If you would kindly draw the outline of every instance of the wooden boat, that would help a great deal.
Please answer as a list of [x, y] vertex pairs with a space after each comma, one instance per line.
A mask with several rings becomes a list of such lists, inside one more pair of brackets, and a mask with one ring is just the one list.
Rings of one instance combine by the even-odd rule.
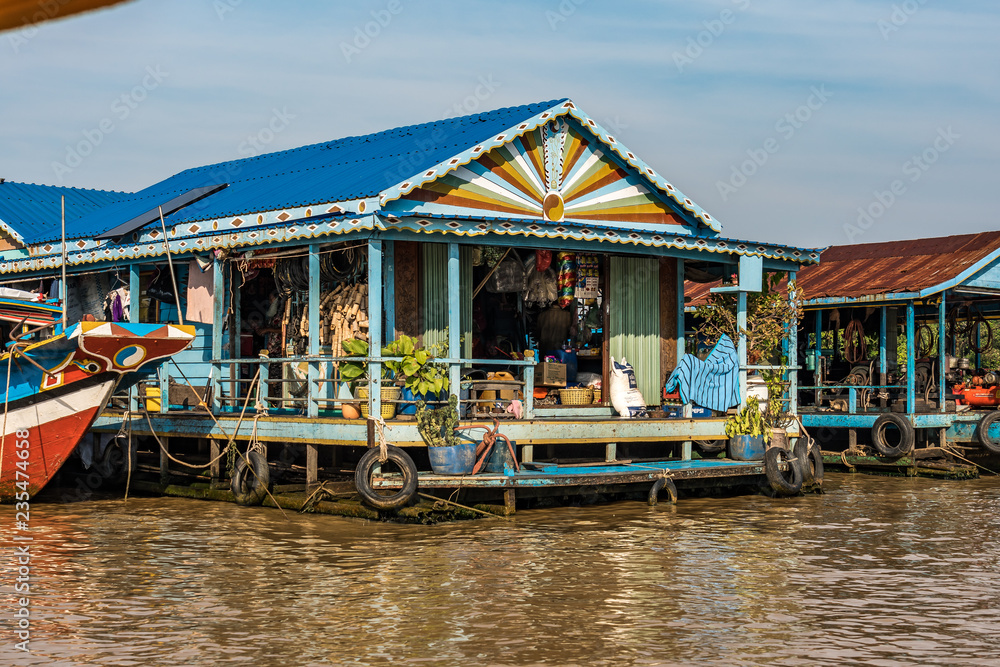
[[58, 471], [108, 402], [117, 387], [136, 380], [188, 346], [196, 335], [193, 327], [176, 325], [97, 322], [79, 322], [65, 332], [34, 343], [15, 341], [0, 358], [0, 385], [4, 392], [5, 402], [0, 421], [0, 500], [24, 500], [41, 490]]

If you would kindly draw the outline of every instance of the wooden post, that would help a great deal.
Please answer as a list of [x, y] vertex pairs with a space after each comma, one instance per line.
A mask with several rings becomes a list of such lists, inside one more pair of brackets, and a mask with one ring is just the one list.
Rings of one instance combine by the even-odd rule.
[[210, 471], [211, 481], [214, 483], [219, 481], [221, 477], [221, 462], [216, 460], [221, 453], [220, 441], [214, 438], [209, 440], [210, 446], [210, 451], [209, 453], [211, 460], [215, 461], [210, 467]]
[[[221, 360], [222, 356], [224, 320], [225, 314], [226, 288], [222, 261], [217, 256], [213, 260], [213, 290], [216, 297], [213, 302], [212, 355], [212, 360]], [[221, 365], [213, 362], [211, 369], [212, 408], [214, 413], [218, 414], [221, 406]]]
[[[383, 281], [382, 268], [382, 241], [373, 239], [368, 241], [368, 282], [369, 354], [376, 357], [380, 357], [383, 343], [382, 318], [383, 305], [382, 300], [382, 285]], [[381, 417], [381, 378], [382, 366], [381, 362], [369, 362], [369, 369], [370, 380], [369, 385], [369, 415], [376, 418]], [[373, 422], [368, 421], [369, 435], [369, 446], [373, 446], [374, 440]]]
[[514, 514], [516, 510], [516, 503], [515, 490], [512, 488], [508, 488], [504, 490], [504, 498], [505, 512], [508, 516]]
[[160, 483], [164, 485], [168, 484], [170, 480], [168, 450], [169, 452], [169, 442], [170, 438], [166, 436], [161, 436], [162, 447], [160, 450]]
[[614, 462], [617, 458], [617, 443], [606, 443], [606, 462]]
[[[461, 331], [460, 268], [460, 258], [459, 245], [453, 242], [448, 244], [448, 286], [447, 290], [449, 338], [448, 343], [448, 356], [453, 359], [461, 357], [460, 341]], [[454, 393], [459, 394], [461, 375], [461, 364], [452, 364], [449, 368], [449, 381], [451, 389]]]
[[[320, 350], [320, 248], [319, 244], [311, 244], [309, 248], [308, 265], [309, 282], [308, 295], [308, 354], [314, 358], [319, 356]], [[319, 390], [316, 382], [319, 377], [319, 362], [311, 360], [308, 364], [306, 397], [307, 405], [307, 417], [312, 418], [318, 417], [320, 404], [314, 400], [317, 396], [325, 396], [327, 392]], [[335, 356], [338, 351], [332, 351]]]
[[306, 482], [307, 486], [312, 486], [318, 483], [318, 445], [314, 443], [309, 443], [306, 447]]

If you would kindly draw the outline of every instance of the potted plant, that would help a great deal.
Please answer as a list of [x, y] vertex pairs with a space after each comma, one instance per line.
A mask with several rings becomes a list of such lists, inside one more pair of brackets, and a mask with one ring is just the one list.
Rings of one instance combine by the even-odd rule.
[[433, 362], [434, 355], [431, 351], [418, 345], [417, 338], [402, 335], [381, 349], [383, 357], [399, 357], [401, 361], [388, 361], [384, 364], [393, 374], [397, 381], [402, 383], [402, 397], [405, 402], [400, 410], [400, 414], [416, 414], [416, 400], [427, 402], [437, 401], [450, 388], [446, 365]]
[[428, 409], [426, 403], [420, 399], [416, 404], [416, 414], [419, 434], [428, 447], [428, 454], [432, 469], [436, 474], [451, 475], [463, 475], [472, 473], [475, 463], [476, 442], [460, 442], [456, 430], [459, 420], [457, 395], [451, 394], [447, 406], [435, 409]]
[[[340, 362], [340, 376], [342, 380], [352, 384], [364, 379], [368, 379], [368, 364], [365, 360]], [[381, 418], [390, 419], [396, 415], [396, 402], [399, 398], [400, 388], [395, 384], [382, 384], [381, 391]], [[342, 348], [347, 355], [354, 357], [369, 357], [369, 345], [367, 341], [356, 339], [349, 339], [342, 342]], [[369, 413], [368, 402], [368, 389], [367, 384], [363, 384], [356, 389], [356, 397], [362, 399], [360, 409], [362, 418], [367, 419]], [[388, 362], [382, 365], [381, 378], [388, 379], [393, 369]]]
[[727, 418], [725, 425], [725, 434], [730, 437], [729, 446], [729, 457], [738, 460], [760, 460], [764, 458], [765, 443], [770, 441], [770, 431], [766, 424], [762, 413], [756, 400], [748, 400], [741, 410]]

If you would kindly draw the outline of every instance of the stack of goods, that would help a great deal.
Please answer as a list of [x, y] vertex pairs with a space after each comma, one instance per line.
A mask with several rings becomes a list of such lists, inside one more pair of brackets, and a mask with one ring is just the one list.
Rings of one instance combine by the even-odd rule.
[[[368, 316], [366, 311], [368, 290], [367, 284], [360, 283], [353, 285], [342, 284], [324, 296], [320, 303], [320, 345], [330, 345], [335, 354], [341, 353], [343, 341], [354, 338], [362, 340], [366, 339], [369, 326]], [[305, 327], [304, 335], [308, 333], [308, 322], [306, 318], [300, 324], [300, 328]]]
[[575, 297], [578, 299], [590, 299], [599, 297], [598, 289], [599, 283], [599, 258], [595, 255], [581, 255], [577, 257], [577, 273], [575, 285]]

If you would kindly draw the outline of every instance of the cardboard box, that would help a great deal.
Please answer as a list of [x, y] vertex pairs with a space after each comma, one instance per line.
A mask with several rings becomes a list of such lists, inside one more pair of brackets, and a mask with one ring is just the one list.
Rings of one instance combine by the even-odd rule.
[[536, 386], [561, 387], [565, 387], [567, 382], [567, 372], [565, 364], [554, 362], [544, 362], [536, 364], [534, 382]]

